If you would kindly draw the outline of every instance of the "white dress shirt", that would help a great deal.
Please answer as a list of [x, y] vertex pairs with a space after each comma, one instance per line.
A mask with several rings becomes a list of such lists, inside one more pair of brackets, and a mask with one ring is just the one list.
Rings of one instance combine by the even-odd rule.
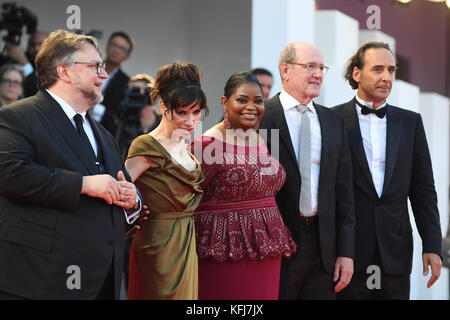
[[[77, 113], [65, 100], [46, 89], [47, 92], [56, 100], [72, 123], [77, 130], [76, 124], [74, 120], [74, 117]], [[81, 113], [83, 120], [83, 127], [97, 157], [98, 148], [93, 131], [88, 120], [86, 118], [86, 111]], [[133, 208], [127, 211], [128, 210], [123, 209], [127, 223], [131, 224], [140, 216], [140, 212], [142, 208], [142, 201], [138, 196], [136, 200], [140, 203], [137, 210]]]
[[[77, 129], [76, 124], [74, 120], [74, 117], [77, 113], [65, 100], [46, 89], [46, 90], [59, 104], [76, 129]], [[83, 117], [83, 127], [94, 151], [97, 157], [98, 149], [94, 134], [89, 122], [86, 118], [86, 111], [79, 114]]]
[[[310, 122], [311, 136], [311, 202], [312, 212], [303, 215], [309, 216], [317, 214], [318, 194], [318, 189], [320, 169], [321, 153], [321, 146], [322, 142], [320, 125], [317, 113], [313, 104], [312, 101], [307, 104], [307, 114]], [[301, 126], [301, 114], [296, 107], [301, 103], [299, 102], [285, 91], [281, 90], [279, 97], [281, 104], [283, 108], [291, 139], [297, 159], [299, 159], [299, 150]]]
[[[361, 114], [361, 109], [355, 102], [355, 107], [357, 111], [363, 144], [367, 161], [372, 177], [373, 182], [379, 198], [381, 196], [384, 182], [386, 153], [386, 124], [387, 126], [386, 115], [383, 119], [378, 117], [372, 113], [365, 115]], [[361, 99], [356, 95], [357, 101], [366, 106], [372, 109], [372, 102], [367, 102]], [[380, 108], [386, 107], [386, 102], [379, 107]]]

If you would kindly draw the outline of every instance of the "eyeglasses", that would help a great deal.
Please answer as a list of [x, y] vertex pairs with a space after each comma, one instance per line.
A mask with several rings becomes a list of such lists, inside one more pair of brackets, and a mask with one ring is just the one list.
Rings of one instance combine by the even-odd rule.
[[22, 85], [22, 82], [16, 80], [16, 81], [11, 80], [7, 79], [2, 79], [0, 82], [3, 83], [5, 83], [10, 86], [15, 86], [17, 87]]
[[288, 64], [292, 64], [299, 65], [306, 69], [308, 73], [313, 74], [315, 74], [318, 69], [322, 72], [323, 76], [324, 75], [328, 72], [329, 68], [330, 67], [320, 64], [322, 65], [319, 65], [315, 63], [309, 63], [305, 64], [296, 62], [287, 62]]
[[73, 63], [76, 64], [84, 64], [94, 66], [96, 67], [96, 73], [99, 74], [100, 74], [102, 69], [105, 70], [105, 62], [85, 62], [77, 61]]

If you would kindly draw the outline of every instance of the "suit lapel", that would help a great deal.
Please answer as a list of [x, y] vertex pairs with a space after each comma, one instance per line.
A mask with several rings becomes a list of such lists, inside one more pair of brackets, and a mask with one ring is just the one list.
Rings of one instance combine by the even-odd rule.
[[60, 133], [66, 142], [71, 148], [74, 153], [84, 165], [90, 174], [98, 174], [99, 172], [92, 155], [85, 149], [77, 132], [76, 129], [61, 107], [44, 89], [37, 93], [39, 97], [38, 105], [46, 114], [49, 120]]
[[398, 154], [399, 147], [401, 136], [402, 128], [402, 124], [401, 119], [392, 107], [386, 104], [387, 111], [386, 150], [385, 173], [383, 188], [383, 193], [385, 192], [387, 187], [389, 184], [392, 177], [394, 168]]
[[368, 164], [363, 144], [359, 123], [359, 121], [355, 107], [355, 97], [346, 105], [343, 114], [345, 123], [347, 130], [349, 142], [352, 151], [356, 159], [358, 164], [361, 168], [369, 183], [375, 193], [376, 191]]
[[[284, 111], [279, 99], [279, 94], [272, 99], [275, 99], [270, 115], [274, 124], [273, 128], [279, 128], [280, 138], [281, 141], [284, 145], [290, 157], [297, 169], [298, 174], [300, 175], [297, 158], [295, 153], [290, 135], [289, 129], [286, 122], [285, 115]], [[273, 146], [273, 141], [272, 144]]]
[[328, 172], [326, 167], [328, 163], [328, 144], [330, 139], [332, 139], [332, 135], [331, 137], [328, 123], [329, 121], [322, 109], [322, 107], [317, 105], [313, 103], [316, 110], [320, 126], [321, 134], [321, 153], [320, 164], [319, 183], [319, 187], [324, 186], [324, 182], [325, 176], [327, 171]]

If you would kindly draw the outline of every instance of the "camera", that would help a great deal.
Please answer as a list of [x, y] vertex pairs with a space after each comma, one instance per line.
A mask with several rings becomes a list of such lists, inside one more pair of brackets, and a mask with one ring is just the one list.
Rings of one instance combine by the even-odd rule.
[[37, 16], [29, 10], [24, 7], [18, 7], [14, 2], [2, 4], [2, 7], [0, 23], [0, 30], [7, 30], [7, 35], [3, 39], [7, 42], [13, 45], [18, 46], [20, 45], [22, 33], [23, 26], [26, 26], [26, 32], [29, 34], [36, 32], [38, 21]]
[[141, 88], [138, 86], [133, 86], [130, 88], [125, 88], [125, 98], [121, 102], [121, 112], [124, 113], [130, 109], [140, 109], [151, 102], [149, 96], [152, 90], [152, 88], [148, 86], [145, 87], [143, 95], [141, 92]]
[[149, 95], [152, 90], [152, 87], [146, 86], [143, 93], [141, 93], [141, 88], [137, 86], [133, 86], [130, 88], [125, 88], [124, 97], [120, 104], [119, 121], [115, 138], [119, 144], [120, 150], [125, 156], [131, 143], [134, 138], [143, 133], [140, 121], [142, 108], [150, 103], [150, 99]]

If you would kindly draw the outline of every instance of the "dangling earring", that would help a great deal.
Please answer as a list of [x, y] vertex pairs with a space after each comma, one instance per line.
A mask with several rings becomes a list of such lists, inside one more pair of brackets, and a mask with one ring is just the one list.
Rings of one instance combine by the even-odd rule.
[[225, 130], [226, 129], [231, 129], [231, 127], [232, 129], [231, 124], [228, 118], [228, 112], [225, 111], [224, 114], [224, 118], [223, 122]]

